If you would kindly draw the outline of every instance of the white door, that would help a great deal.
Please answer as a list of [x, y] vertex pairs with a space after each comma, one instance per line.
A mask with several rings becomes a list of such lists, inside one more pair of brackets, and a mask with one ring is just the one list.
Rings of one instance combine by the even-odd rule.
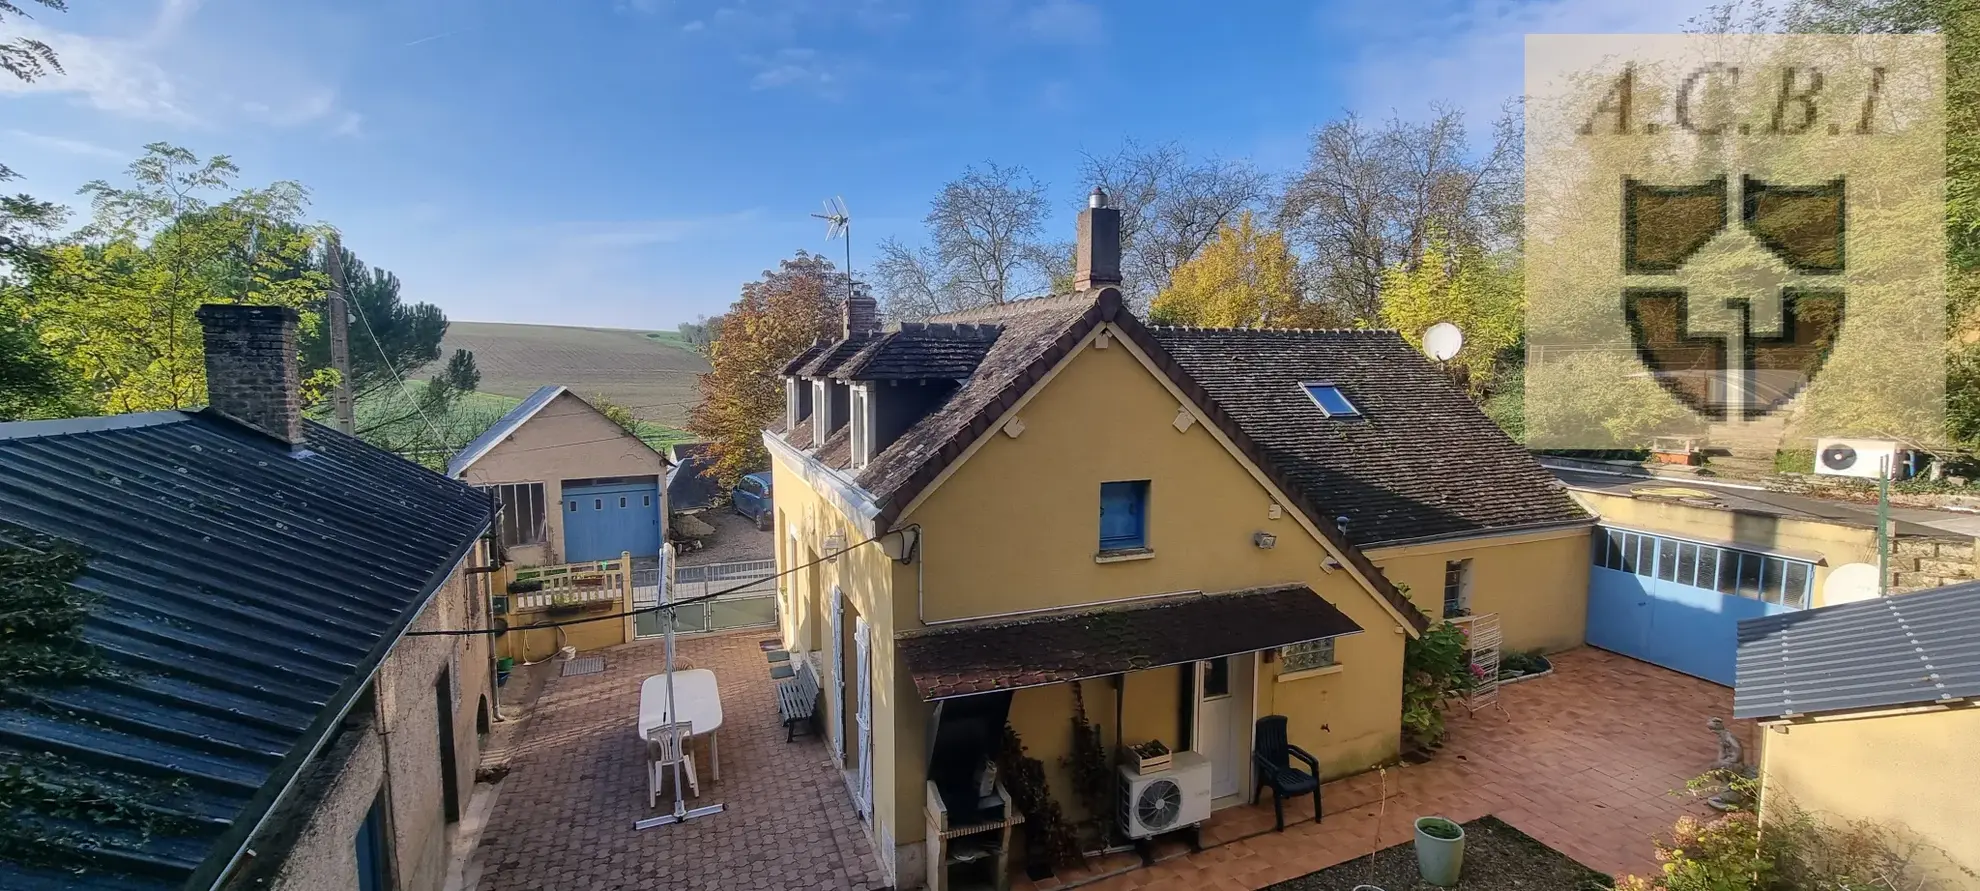
[[857, 703], [856, 713], [858, 767], [859, 777], [858, 808], [868, 821], [872, 821], [872, 785], [873, 781], [872, 758], [870, 641], [867, 624], [863, 617], [855, 617], [855, 636]]
[[844, 705], [844, 669], [842, 663], [843, 594], [838, 587], [834, 585], [828, 607], [829, 631], [826, 644], [826, 660], [831, 672], [829, 691], [830, 699], [826, 720], [829, 727], [833, 752], [838, 765], [843, 766], [845, 758], [845, 749], [843, 729]]
[[1241, 687], [1241, 663], [1250, 661], [1248, 656], [1222, 658], [1198, 663], [1197, 744], [1196, 748], [1212, 765], [1212, 799], [1223, 799], [1241, 794], [1247, 755], [1243, 729], [1248, 717], [1250, 696]]

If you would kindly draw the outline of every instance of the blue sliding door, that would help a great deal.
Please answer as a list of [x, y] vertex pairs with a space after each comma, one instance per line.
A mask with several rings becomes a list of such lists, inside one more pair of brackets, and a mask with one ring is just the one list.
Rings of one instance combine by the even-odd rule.
[[1726, 685], [1733, 684], [1738, 621], [1806, 608], [1812, 599], [1813, 564], [1801, 560], [1620, 529], [1597, 528], [1594, 534], [1586, 635], [1588, 644]]

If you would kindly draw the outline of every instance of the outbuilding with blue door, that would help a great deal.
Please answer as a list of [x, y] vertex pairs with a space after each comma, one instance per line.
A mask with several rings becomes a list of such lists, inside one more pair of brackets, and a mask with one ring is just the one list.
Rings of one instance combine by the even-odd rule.
[[661, 454], [563, 386], [541, 387], [450, 461], [449, 475], [487, 490], [502, 506], [500, 538], [512, 561], [525, 567], [613, 559], [627, 552], [637, 558], [658, 556], [664, 540], [667, 505], [663, 484], [668, 462]]

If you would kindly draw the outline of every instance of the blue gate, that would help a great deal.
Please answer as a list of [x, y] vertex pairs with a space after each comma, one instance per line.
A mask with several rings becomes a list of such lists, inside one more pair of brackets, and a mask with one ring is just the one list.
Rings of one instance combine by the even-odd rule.
[[1726, 685], [1734, 684], [1738, 621], [1806, 608], [1810, 601], [1814, 566], [1807, 561], [1620, 529], [1597, 528], [1594, 537], [1586, 635], [1588, 644]]
[[571, 562], [615, 559], [624, 551], [636, 556], [650, 556], [659, 553], [661, 539], [658, 484], [654, 480], [568, 487], [563, 490], [563, 516], [565, 560]]

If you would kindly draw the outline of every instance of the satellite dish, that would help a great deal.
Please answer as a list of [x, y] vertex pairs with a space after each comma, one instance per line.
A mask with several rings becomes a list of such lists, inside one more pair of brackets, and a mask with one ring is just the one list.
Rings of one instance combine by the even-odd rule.
[[1849, 563], [1835, 568], [1826, 579], [1822, 591], [1824, 605], [1835, 605], [1876, 599], [1879, 595], [1878, 567], [1868, 563]]
[[1457, 326], [1448, 322], [1440, 322], [1431, 326], [1422, 333], [1423, 348], [1430, 357], [1440, 362], [1446, 362], [1457, 355], [1463, 344], [1463, 334]]

